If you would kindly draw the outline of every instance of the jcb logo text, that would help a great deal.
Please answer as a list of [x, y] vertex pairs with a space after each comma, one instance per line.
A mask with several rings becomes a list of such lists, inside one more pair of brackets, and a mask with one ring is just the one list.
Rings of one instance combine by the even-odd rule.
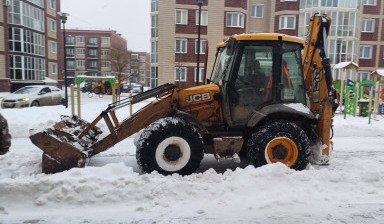
[[197, 102], [206, 101], [210, 100], [211, 98], [209, 93], [200, 93], [202, 94], [198, 94], [186, 96], [186, 102], [189, 103]]

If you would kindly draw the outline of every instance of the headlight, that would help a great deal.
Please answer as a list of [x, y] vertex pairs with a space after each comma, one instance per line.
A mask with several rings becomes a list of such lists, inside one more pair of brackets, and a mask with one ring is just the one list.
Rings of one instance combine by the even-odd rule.
[[21, 98], [23, 99], [18, 99], [18, 101], [29, 102], [30, 99], [28, 98]]

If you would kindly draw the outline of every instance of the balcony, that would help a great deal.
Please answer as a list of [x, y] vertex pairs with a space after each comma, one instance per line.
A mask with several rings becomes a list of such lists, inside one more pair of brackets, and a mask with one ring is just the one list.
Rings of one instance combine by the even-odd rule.
[[87, 47], [96, 48], [100, 47], [98, 46], [100, 45], [96, 42], [88, 42], [87, 45]]

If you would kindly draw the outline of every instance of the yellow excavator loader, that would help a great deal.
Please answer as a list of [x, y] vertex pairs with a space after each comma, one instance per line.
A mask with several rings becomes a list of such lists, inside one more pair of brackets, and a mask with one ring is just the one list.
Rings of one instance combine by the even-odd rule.
[[[89, 123], [77, 117], [63, 116], [61, 121], [46, 130], [30, 135], [31, 141], [43, 151], [42, 166], [43, 173], [56, 173], [76, 167], [84, 167], [92, 156], [104, 151], [133, 134], [138, 133], [136, 157], [140, 170], [148, 173], [156, 170], [165, 175], [176, 173], [183, 175], [191, 174], [198, 168], [205, 153], [214, 154], [216, 158], [234, 159], [235, 163], [244, 158], [248, 163], [257, 167], [270, 163], [281, 162], [294, 169], [301, 170], [305, 169], [310, 161], [319, 164], [327, 164], [332, 150], [331, 134], [333, 113], [332, 108], [333, 93], [331, 68], [325, 50], [325, 44], [330, 26], [330, 19], [325, 15], [316, 14], [311, 18], [306, 41], [296, 37], [275, 33], [235, 35], [218, 44], [214, 68], [207, 84], [181, 90], [175, 84], [165, 84], [127, 99], [111, 104], [93, 121]], [[119, 121], [115, 112], [121, 108], [156, 96], [154, 101], [124, 120]], [[102, 131], [96, 126], [103, 119], [109, 128], [109, 134], [101, 138]]]

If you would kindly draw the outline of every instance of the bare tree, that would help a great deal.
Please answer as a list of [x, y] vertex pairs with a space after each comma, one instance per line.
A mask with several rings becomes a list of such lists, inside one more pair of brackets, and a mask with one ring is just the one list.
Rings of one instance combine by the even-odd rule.
[[108, 59], [110, 60], [111, 64], [112, 72], [113, 70], [116, 74], [116, 77], [121, 83], [123, 74], [127, 72], [131, 57], [131, 51], [121, 48], [114, 48], [110, 50]]

